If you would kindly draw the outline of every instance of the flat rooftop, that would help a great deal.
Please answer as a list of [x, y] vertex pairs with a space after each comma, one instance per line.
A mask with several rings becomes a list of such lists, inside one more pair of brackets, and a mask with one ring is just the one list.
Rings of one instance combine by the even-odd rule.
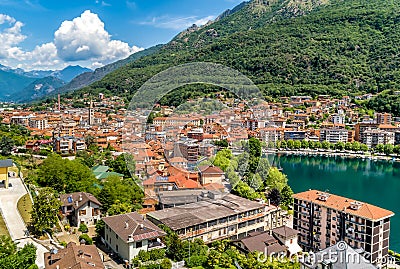
[[[226, 217], [252, 210], [259, 209], [263, 209], [268, 206], [262, 203], [253, 201], [231, 194], [227, 194], [220, 199], [210, 200], [193, 203], [172, 208], [169, 208], [153, 212], [147, 214], [149, 217], [159, 221], [174, 230], [176, 230], [204, 223]], [[271, 211], [277, 208], [274, 206], [269, 206]]]

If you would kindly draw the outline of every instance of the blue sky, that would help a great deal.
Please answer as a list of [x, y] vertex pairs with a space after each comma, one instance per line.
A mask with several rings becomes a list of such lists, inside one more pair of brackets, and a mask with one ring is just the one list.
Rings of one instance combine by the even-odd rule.
[[0, 64], [14, 68], [19, 67], [27, 70], [36, 69], [59, 69], [69, 65], [79, 64], [93, 69], [103, 65], [126, 57], [139, 50], [157, 44], [167, 42], [178, 33], [194, 23], [203, 24], [217, 16], [225, 10], [238, 4], [243, 0], [204, 0], [200, 1], [182, 0], [78, 0], [0, 0]]

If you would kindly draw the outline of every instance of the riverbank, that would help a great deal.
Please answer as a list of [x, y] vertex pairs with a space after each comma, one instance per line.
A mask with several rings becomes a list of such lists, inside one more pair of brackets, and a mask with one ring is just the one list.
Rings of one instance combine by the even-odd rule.
[[372, 154], [368, 152], [358, 152], [348, 151], [344, 150], [344, 151], [333, 150], [319, 149], [315, 150], [309, 149], [298, 149], [294, 150], [284, 149], [266, 149], [263, 153], [270, 154], [282, 154], [289, 155], [312, 156], [336, 157], [349, 158], [365, 159], [374, 160], [381, 160], [395, 162], [400, 162], [400, 156], [391, 155], [391, 156], [384, 155], [378, 154]]

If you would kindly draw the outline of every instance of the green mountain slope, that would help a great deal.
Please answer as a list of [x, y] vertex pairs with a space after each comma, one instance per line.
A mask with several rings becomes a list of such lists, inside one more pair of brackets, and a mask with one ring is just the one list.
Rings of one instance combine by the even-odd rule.
[[387, 0], [377, 0], [373, 1], [359, 0], [304, 1], [296, 0], [254, 0], [246, 4], [236, 12], [200, 29], [195, 27], [180, 34], [158, 52], [129, 64], [109, 74], [83, 91], [108, 91], [114, 94], [130, 96], [151, 76], [171, 66], [189, 62], [208, 61], [225, 64], [242, 72], [250, 77], [267, 95], [276, 96], [298, 94], [328, 94], [337, 95], [370, 92], [374, 93], [399, 88], [400, 80], [399, 58], [400, 44], [400, 3]]
[[55, 93], [60, 93], [78, 89], [86, 86], [96, 81], [102, 79], [106, 75], [111, 72], [127, 64], [143, 57], [154, 53], [158, 51], [163, 45], [157, 45], [142, 51], [133, 54], [126, 58], [104, 66], [99, 68], [92, 72], [86, 72], [77, 76], [73, 79], [69, 83], [58, 89]]

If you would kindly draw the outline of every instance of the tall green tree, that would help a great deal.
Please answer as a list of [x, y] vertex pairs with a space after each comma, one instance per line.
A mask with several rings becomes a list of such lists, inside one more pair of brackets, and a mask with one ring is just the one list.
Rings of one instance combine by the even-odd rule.
[[[130, 205], [132, 209], [137, 209], [141, 207], [142, 201], [144, 196], [143, 192], [133, 179], [129, 178], [125, 178], [121, 180], [119, 176], [110, 176], [104, 183], [103, 187], [99, 193], [98, 198], [101, 203], [104, 210], [107, 211], [115, 204], [125, 204]], [[114, 210], [118, 206], [114, 206]]]
[[41, 235], [45, 232], [52, 233], [52, 228], [57, 224], [58, 220], [58, 213], [60, 209], [61, 203], [54, 191], [54, 189], [48, 187], [39, 189], [37, 196], [34, 196], [34, 202], [31, 214], [32, 217], [31, 224], [34, 234]]
[[56, 191], [69, 193], [78, 191], [93, 192], [94, 187], [93, 186], [97, 180], [90, 169], [78, 160], [73, 160], [63, 159], [60, 155], [54, 154], [50, 154], [39, 167], [37, 174], [37, 181], [40, 186], [54, 188]]

